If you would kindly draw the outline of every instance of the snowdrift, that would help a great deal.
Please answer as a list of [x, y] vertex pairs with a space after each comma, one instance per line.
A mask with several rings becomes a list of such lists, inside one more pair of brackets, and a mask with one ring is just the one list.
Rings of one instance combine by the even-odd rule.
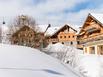
[[48, 47], [44, 49], [44, 53], [45, 52], [50, 55], [60, 60], [65, 63], [69, 63], [70, 65], [74, 67], [75, 62], [74, 64], [75, 60], [76, 57], [77, 59], [78, 54], [84, 53], [83, 52], [83, 51], [71, 46], [66, 46], [60, 43], [55, 43], [57, 44], [52, 44], [48, 45]]
[[79, 62], [75, 64], [78, 64], [76, 69], [83, 75], [85, 76], [83, 77], [103, 77], [103, 56], [101, 55], [87, 54], [81, 54], [83, 55], [79, 55], [79, 57], [77, 58], [79, 58], [77, 62]]
[[76, 73], [77, 72], [72, 71], [74, 70], [70, 68], [68, 68], [57, 60], [52, 57], [50, 57], [50, 56], [43, 53], [38, 50], [26, 47], [20, 46], [6, 45], [0, 44], [0, 77], [81, 77], [81, 75]]
[[45, 49], [46, 52], [54, 57], [58, 58], [59, 59], [64, 62], [68, 62], [67, 66], [71, 65], [74, 69], [81, 73], [84, 77], [103, 77], [103, 55], [88, 54], [83, 54], [83, 51], [77, 49], [73, 47], [67, 46], [65, 46], [59, 43], [55, 44], [52, 44], [50, 45], [46, 48]]

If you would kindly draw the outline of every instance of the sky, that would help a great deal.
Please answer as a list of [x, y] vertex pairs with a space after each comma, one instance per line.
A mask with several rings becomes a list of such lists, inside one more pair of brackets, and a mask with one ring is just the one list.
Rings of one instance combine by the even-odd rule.
[[10, 23], [15, 18], [18, 16], [23, 14], [24, 15], [32, 16], [36, 21], [37, 24], [50, 24], [54, 26], [60, 26], [66, 24], [71, 24], [75, 25], [82, 26], [89, 12], [90, 13], [103, 13], [103, 1], [101, 0], [0, 0], [0, 23], [4, 20], [6, 21], [4, 22]]

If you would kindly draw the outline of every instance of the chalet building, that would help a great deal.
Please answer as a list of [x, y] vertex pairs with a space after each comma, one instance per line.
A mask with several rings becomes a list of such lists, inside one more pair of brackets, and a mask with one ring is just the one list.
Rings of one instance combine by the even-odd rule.
[[[44, 45], [45, 40], [44, 36], [44, 32], [40, 32], [39, 29], [35, 23], [35, 21], [34, 21], [30, 18], [27, 16], [22, 15], [18, 17], [18, 20], [16, 24], [15, 23], [15, 27], [12, 26], [10, 32], [10, 36], [11, 34], [10, 39], [11, 44], [13, 44], [25, 46], [36, 48], [43, 48], [46, 43]], [[44, 28], [47, 29], [50, 25], [46, 27]]]
[[36, 48], [41, 46], [40, 45], [42, 41], [41, 37], [42, 38], [43, 38], [43, 34], [41, 33], [36, 33], [34, 29], [33, 29], [28, 26], [23, 26], [23, 27], [19, 29], [19, 30], [14, 33], [13, 34], [11, 37], [11, 44], [13, 44], [25, 46]]
[[103, 14], [91, 14], [89, 13], [85, 22], [84, 23], [84, 24], [79, 33], [77, 39], [80, 43], [80, 44], [84, 51], [84, 53], [93, 54], [98, 54], [103, 55]]
[[[76, 30], [70, 26], [66, 24], [66, 25], [63, 26], [58, 28], [56, 31], [57, 32], [54, 32], [50, 37], [49, 35], [47, 42], [48, 40], [49, 45], [50, 43], [54, 44], [59, 42], [65, 45], [71, 46], [75, 46], [76, 48], [77, 43], [76, 39], [77, 35], [76, 32], [77, 34], [77, 30]], [[49, 29], [48, 28], [48, 30], [49, 30]]]

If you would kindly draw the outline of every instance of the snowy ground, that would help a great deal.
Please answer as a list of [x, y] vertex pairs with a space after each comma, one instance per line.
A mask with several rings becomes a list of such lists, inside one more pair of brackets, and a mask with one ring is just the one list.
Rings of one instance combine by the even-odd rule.
[[79, 55], [78, 60], [76, 64], [77, 64], [77, 67], [74, 69], [77, 69], [80, 73], [81, 71], [81, 75], [82, 74], [86, 77], [103, 77], [103, 56], [90, 54], [82, 54], [84, 55]]
[[46, 47], [43, 51], [52, 56], [60, 60], [65, 63], [69, 63], [70, 65], [75, 66], [74, 64], [76, 63], [72, 63], [76, 60], [75, 59], [78, 55], [79, 54], [83, 54], [83, 51], [79, 50], [74, 47], [70, 46], [66, 46], [60, 43], [55, 43], [57, 44], [51, 44], [47, 46], [49, 47]]
[[67, 63], [74, 68], [75, 68], [75, 70], [79, 72], [85, 77], [103, 77], [103, 56], [101, 55], [86, 54], [83, 54], [83, 51], [77, 49], [73, 47], [67, 46], [65, 46], [59, 43], [55, 44], [51, 44], [46, 48], [45, 49], [46, 53], [52, 56], [57, 58], [63, 62], [65, 63], [69, 62]]
[[70, 66], [68, 67], [67, 67], [59, 61], [58, 60], [53, 58], [54, 57], [49, 57], [51, 56], [44, 54], [46, 53], [43, 53], [38, 50], [26, 47], [20, 46], [6, 45], [0, 44], [0, 77], [83, 77], [79, 74], [76, 74], [78, 73], [74, 71]]

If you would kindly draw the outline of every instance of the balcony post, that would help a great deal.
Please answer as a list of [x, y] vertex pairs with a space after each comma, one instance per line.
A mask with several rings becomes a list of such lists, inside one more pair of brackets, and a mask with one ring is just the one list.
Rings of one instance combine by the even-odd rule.
[[95, 45], [95, 53], [97, 56], [98, 52], [98, 47], [99, 46]]

